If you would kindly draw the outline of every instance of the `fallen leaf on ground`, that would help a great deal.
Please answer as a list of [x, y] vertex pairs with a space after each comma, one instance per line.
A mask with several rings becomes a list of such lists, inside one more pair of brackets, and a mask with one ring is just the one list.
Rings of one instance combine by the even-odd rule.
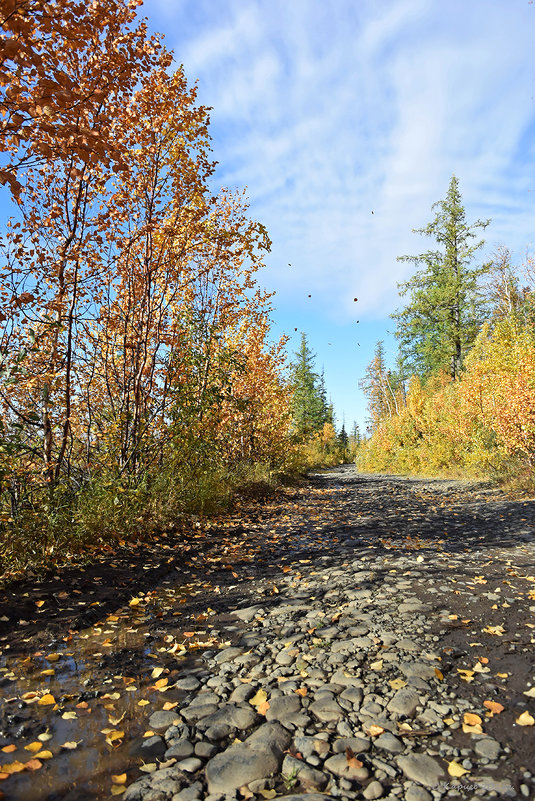
[[24, 749], [33, 753], [37, 753], [42, 747], [42, 743], [38, 741], [35, 741], [25, 746], [24, 745]]
[[524, 693], [523, 694], [529, 697], [535, 697], [535, 686], [531, 688], [529, 689], [531, 690], [524, 691]]
[[257, 707], [267, 701], [267, 693], [263, 689], [259, 689], [255, 695], [248, 702], [253, 706]]
[[7, 763], [1, 766], [2, 773], [7, 775], [11, 775], [15, 773], [21, 772], [25, 770], [25, 764], [17, 760], [12, 763]]
[[523, 726], [531, 726], [535, 725], [535, 719], [527, 710], [521, 714], [515, 721], [518, 725]]
[[407, 682], [400, 678], [395, 678], [397, 679], [389, 680], [389, 682], [388, 682], [392, 689], [398, 690], [406, 686]]
[[483, 704], [492, 714], [492, 715], [496, 714], [500, 714], [504, 709], [503, 705], [497, 702], [489, 700], [484, 700]]
[[117, 784], [122, 784], [126, 783], [127, 777], [127, 773], [123, 773], [119, 775], [111, 775], [112, 783]]
[[80, 741], [67, 741], [60, 746], [68, 750], [73, 750], [77, 748]]
[[464, 768], [454, 760], [448, 763], [448, 774], [453, 777], [460, 777], [464, 775], [470, 771]]
[[505, 630], [503, 626], [499, 625], [495, 626], [488, 626], [482, 630], [484, 631], [482, 632], [488, 633], [495, 636], [502, 636], [505, 632]]
[[17, 750], [17, 746], [13, 744], [2, 747], [2, 752], [7, 753], [11, 753]]
[[42, 762], [38, 759], [34, 758], [29, 760], [25, 763], [25, 769], [33, 771], [38, 770], [43, 767], [42, 766]]
[[463, 722], [471, 726], [477, 725], [482, 723], [482, 718], [478, 714], [466, 712], [463, 717]]

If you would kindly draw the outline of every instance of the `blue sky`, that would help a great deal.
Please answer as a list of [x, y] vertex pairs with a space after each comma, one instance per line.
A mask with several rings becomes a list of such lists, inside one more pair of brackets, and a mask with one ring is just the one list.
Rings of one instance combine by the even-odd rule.
[[452, 173], [458, 176], [469, 219], [493, 218], [486, 234], [488, 256], [500, 243], [509, 247], [520, 261], [533, 239], [535, 191], [534, 159], [535, 137], [535, 4], [523, 0], [212, 0], [146, 0], [143, 9], [152, 31], [161, 31], [192, 84], [198, 81], [199, 101], [211, 107], [214, 156], [219, 162], [216, 185], [248, 188], [252, 216], [266, 225], [274, 244], [260, 281], [275, 292], [275, 329], [292, 335], [290, 351], [299, 344], [295, 328], [306, 331], [334, 402], [339, 421], [364, 423], [366, 403], [357, 385], [380, 337], [394, 353], [389, 315], [398, 305], [396, 284], [409, 276], [412, 266], [395, 261], [398, 255], [420, 253], [429, 244], [411, 231], [431, 220], [431, 203], [444, 197]]
[[394, 327], [389, 315], [398, 304], [396, 284], [409, 276], [411, 265], [395, 261], [398, 255], [419, 253], [430, 244], [411, 231], [431, 220], [431, 203], [444, 197], [452, 173], [458, 176], [469, 219], [493, 218], [487, 234], [486, 255], [503, 243], [521, 260], [533, 237], [535, 191], [534, 158], [535, 108], [535, 5], [523, 0], [334, 0], [146, 0], [144, 10], [152, 29], [162, 31], [191, 82], [198, 81], [200, 101], [210, 106], [218, 182], [226, 186], [248, 187], [252, 215], [266, 225], [274, 243], [261, 281], [276, 292], [275, 329], [291, 334], [290, 350], [298, 346], [294, 329], [306, 331], [325, 375], [339, 420], [365, 422], [365, 400], [357, 386], [379, 338], [392, 342], [386, 333]]

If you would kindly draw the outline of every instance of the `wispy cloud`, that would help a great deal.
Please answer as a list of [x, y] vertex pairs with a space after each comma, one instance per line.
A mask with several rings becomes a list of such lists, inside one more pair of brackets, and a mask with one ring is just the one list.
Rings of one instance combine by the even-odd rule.
[[358, 296], [360, 319], [384, 320], [397, 304], [396, 282], [405, 279], [410, 266], [395, 261], [398, 255], [418, 252], [427, 245], [410, 232], [430, 221], [432, 203], [445, 195], [451, 173], [458, 175], [469, 218], [494, 218], [488, 233], [489, 249], [502, 242], [521, 254], [531, 238], [535, 184], [533, 169], [535, 122], [535, 75], [531, 61], [535, 7], [525, 2], [502, 3], [495, 0], [448, 0], [447, 4], [428, 0], [335, 0], [216, 0], [146, 0], [147, 15], [165, 20], [169, 43], [192, 81], [198, 79], [200, 100], [213, 107], [212, 124], [219, 181], [226, 186], [247, 186], [254, 215], [266, 224], [274, 242], [264, 281], [276, 290], [279, 309], [311, 310], [328, 324], [354, 318], [354, 296]]
[[[396, 262], [396, 256], [419, 246], [410, 231], [428, 220], [431, 202], [443, 196], [452, 171], [458, 175], [470, 212], [495, 217], [493, 235], [497, 242], [508, 238], [512, 247], [523, 247], [534, 194], [518, 149], [533, 122], [535, 85], [526, 65], [533, 25], [533, 9], [484, 2], [436, 4], [430, 0], [400, 0], [384, 4], [338, 0], [336, 4], [307, 0], [250, 0], [219, 0], [214, 18], [214, 3], [203, 0], [177, 5], [158, 0], [158, 8], [178, 17], [170, 42], [191, 79], [198, 79], [201, 99], [213, 106], [213, 130], [221, 168], [217, 178], [227, 185], [248, 186], [254, 213], [268, 225], [274, 244], [267, 281], [277, 285], [282, 301], [302, 302], [304, 277], [309, 288], [322, 292], [324, 307], [349, 315], [353, 294], [360, 295], [363, 311], [377, 315], [394, 302], [396, 283], [408, 268]], [[293, 272], [286, 270], [288, 261], [296, 266]]]

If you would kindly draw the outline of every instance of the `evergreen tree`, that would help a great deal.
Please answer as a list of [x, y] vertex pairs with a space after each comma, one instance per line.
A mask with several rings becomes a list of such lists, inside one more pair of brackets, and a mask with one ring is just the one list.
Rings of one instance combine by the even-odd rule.
[[478, 221], [467, 225], [457, 177], [452, 176], [446, 197], [432, 206], [436, 211], [435, 218], [424, 228], [413, 231], [435, 239], [438, 248], [416, 256], [403, 256], [398, 258], [423, 267], [408, 281], [400, 285], [400, 296], [409, 298], [407, 305], [393, 315], [398, 324], [396, 335], [400, 341], [401, 354], [405, 365], [422, 377], [441, 369], [448, 370], [453, 380], [459, 376], [465, 356], [480, 329], [484, 304], [478, 286], [479, 277], [489, 270], [488, 265], [477, 267], [471, 266], [474, 254], [485, 244], [483, 240], [477, 240], [477, 230], [486, 228], [490, 221]]
[[315, 355], [309, 347], [305, 333], [301, 333], [301, 343], [291, 367], [291, 382], [293, 389], [293, 415], [295, 427], [298, 433], [306, 437], [320, 430], [326, 422], [332, 422], [333, 416], [332, 405], [328, 404], [324, 376], [315, 373]]

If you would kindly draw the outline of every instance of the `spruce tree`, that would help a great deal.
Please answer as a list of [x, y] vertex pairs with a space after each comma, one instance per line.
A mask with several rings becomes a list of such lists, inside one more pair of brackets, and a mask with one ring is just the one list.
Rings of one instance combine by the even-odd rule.
[[308, 344], [306, 335], [303, 331], [299, 349], [295, 354], [295, 359], [291, 367], [291, 382], [293, 389], [293, 415], [295, 427], [298, 434], [306, 437], [320, 430], [325, 422], [332, 418], [332, 406], [328, 405], [323, 373], [320, 377], [315, 370], [315, 356]]
[[472, 266], [473, 256], [485, 243], [477, 238], [479, 229], [485, 229], [490, 221], [479, 220], [469, 225], [466, 220], [457, 178], [452, 176], [446, 197], [432, 206], [436, 211], [434, 219], [424, 228], [413, 231], [436, 240], [437, 249], [415, 256], [401, 256], [398, 260], [411, 262], [421, 267], [412, 278], [399, 286], [401, 296], [409, 298], [407, 304], [393, 315], [398, 325], [396, 335], [400, 341], [400, 348], [404, 366], [423, 377], [441, 369], [447, 369], [454, 380], [462, 370], [464, 358], [480, 328], [483, 316], [483, 302], [478, 283], [481, 276], [490, 269], [488, 265]]

